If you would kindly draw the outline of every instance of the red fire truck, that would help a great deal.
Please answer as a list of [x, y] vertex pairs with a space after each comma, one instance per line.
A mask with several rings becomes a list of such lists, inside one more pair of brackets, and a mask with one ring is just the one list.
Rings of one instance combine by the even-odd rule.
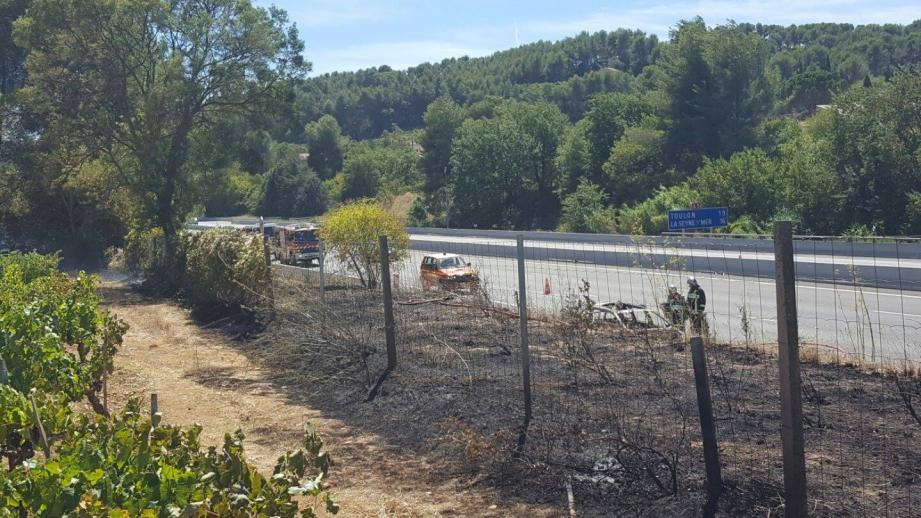
[[320, 254], [320, 243], [318, 235], [319, 228], [314, 225], [291, 225], [276, 228], [272, 239], [275, 257], [282, 263], [292, 265], [303, 265], [310, 266], [315, 262], [319, 266]]

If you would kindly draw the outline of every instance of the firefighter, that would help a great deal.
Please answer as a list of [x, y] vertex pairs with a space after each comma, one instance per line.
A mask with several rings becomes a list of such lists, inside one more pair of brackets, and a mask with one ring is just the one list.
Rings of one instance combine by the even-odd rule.
[[687, 281], [689, 289], [687, 296], [687, 304], [693, 332], [699, 336], [704, 331], [705, 321], [704, 315], [706, 303], [706, 296], [705, 292], [694, 276], [688, 276]]
[[684, 302], [684, 298], [682, 296], [679, 292], [677, 286], [671, 283], [668, 287], [668, 295], [667, 300], [670, 302]]
[[673, 283], [668, 286], [667, 300], [662, 305], [663, 311], [673, 326], [678, 326], [682, 325], [685, 319], [686, 307], [686, 301], [678, 289]]

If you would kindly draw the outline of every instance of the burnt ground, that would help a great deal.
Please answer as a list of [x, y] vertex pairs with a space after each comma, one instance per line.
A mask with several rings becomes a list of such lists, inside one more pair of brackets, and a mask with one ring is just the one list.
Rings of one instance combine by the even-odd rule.
[[[705, 500], [703, 459], [690, 355], [681, 336], [655, 331], [622, 331], [568, 318], [537, 319], [530, 322], [533, 416], [521, 449], [523, 404], [517, 320], [479, 297], [397, 292], [395, 311], [398, 365], [372, 401], [366, 401], [386, 362], [380, 293], [354, 288], [329, 289], [322, 305], [314, 289], [287, 278], [275, 286], [276, 303], [268, 326], [256, 338], [246, 338], [231, 324], [196, 331], [214, 342], [206, 355], [221, 354], [231, 359], [196, 367], [188, 354], [178, 367], [179, 391], [206, 391], [233, 407], [272, 404], [250, 416], [243, 427], [255, 439], [256, 459], [269, 458], [273, 449], [296, 440], [292, 422], [303, 419], [319, 420], [339, 465], [333, 481], [347, 507], [350, 497], [361, 502], [345, 515], [372, 515], [379, 508], [398, 516], [486, 515], [557, 516], [568, 513], [565, 485], [572, 484], [575, 506], [581, 516], [697, 516]], [[919, 500], [919, 424], [908, 411], [893, 373], [868, 372], [855, 366], [803, 362], [807, 476], [812, 514], [819, 516], [910, 516]], [[708, 345], [708, 358], [724, 481], [720, 510], [727, 515], [783, 515], [777, 361], [758, 347]], [[921, 388], [915, 376], [902, 376], [904, 393], [921, 401]], [[213, 426], [223, 430], [236, 424], [233, 415], [213, 418]], [[158, 362], [163, 351], [153, 351], [137, 361]], [[199, 417], [210, 405], [198, 405], [188, 418]]]

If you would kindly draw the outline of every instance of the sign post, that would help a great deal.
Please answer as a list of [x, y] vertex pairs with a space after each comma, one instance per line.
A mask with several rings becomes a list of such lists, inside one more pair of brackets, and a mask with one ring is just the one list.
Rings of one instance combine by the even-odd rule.
[[680, 231], [719, 228], [728, 226], [729, 216], [729, 212], [727, 207], [713, 207], [709, 208], [701, 208], [672, 210], [668, 211], [668, 231]]

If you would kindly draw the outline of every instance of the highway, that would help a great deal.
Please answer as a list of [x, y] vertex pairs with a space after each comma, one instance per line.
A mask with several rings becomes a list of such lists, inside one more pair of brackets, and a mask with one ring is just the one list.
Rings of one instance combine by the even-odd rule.
[[[766, 249], [723, 242], [721, 248], [658, 243], [579, 242], [529, 239], [525, 242], [527, 295], [531, 310], [559, 311], [568, 296], [578, 295], [578, 288], [588, 281], [590, 297], [598, 301], [623, 301], [655, 307], [663, 300], [669, 284], [676, 284], [684, 293], [686, 275], [694, 275], [707, 292], [709, 324], [717, 340], [739, 343], [770, 343], [776, 340], [776, 303], [773, 276], [773, 254]], [[811, 248], [800, 245], [796, 255], [799, 326], [802, 346], [844, 358], [896, 362], [921, 360], [921, 253], [915, 258], [913, 249], [905, 244], [897, 257], [874, 257], [805, 252]], [[410, 258], [392, 269], [399, 287], [418, 287], [421, 258], [427, 253], [459, 253], [476, 268], [492, 300], [512, 306], [517, 290], [517, 263], [515, 257], [515, 240], [506, 234], [500, 237], [466, 236], [423, 233], [413, 229]], [[549, 283], [550, 295], [544, 292]]]

